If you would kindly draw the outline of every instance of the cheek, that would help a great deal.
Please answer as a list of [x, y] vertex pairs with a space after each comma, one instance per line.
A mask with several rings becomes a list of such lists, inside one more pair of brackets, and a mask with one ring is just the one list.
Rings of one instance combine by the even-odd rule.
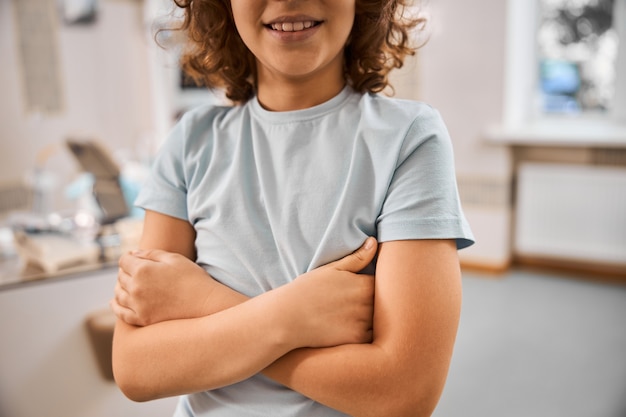
[[245, 6], [244, 2], [233, 1], [231, 5], [232, 9], [235, 26], [240, 36], [246, 45], [249, 47], [249, 42], [255, 37], [253, 32], [255, 26], [250, 23], [254, 21], [250, 11], [250, 8]]
[[337, 35], [341, 37], [339, 38], [347, 40], [347, 39], [351, 33], [355, 18], [355, 7], [354, 2], [343, 2], [341, 9], [337, 9], [337, 16], [343, 16], [338, 27], [338, 31]]

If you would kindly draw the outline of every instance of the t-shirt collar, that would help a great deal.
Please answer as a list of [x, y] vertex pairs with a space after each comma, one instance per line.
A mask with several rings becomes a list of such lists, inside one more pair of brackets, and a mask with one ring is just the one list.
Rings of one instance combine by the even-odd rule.
[[299, 110], [287, 111], [271, 111], [264, 108], [260, 104], [256, 95], [246, 103], [250, 108], [252, 114], [266, 122], [281, 123], [288, 123], [316, 118], [333, 111], [340, 106], [351, 96], [356, 92], [347, 84], [337, 95], [325, 102], [309, 108]]

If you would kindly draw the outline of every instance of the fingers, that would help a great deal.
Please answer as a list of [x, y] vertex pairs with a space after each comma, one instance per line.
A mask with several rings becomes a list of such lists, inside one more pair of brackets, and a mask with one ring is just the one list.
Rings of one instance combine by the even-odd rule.
[[155, 262], [162, 263], [164, 259], [171, 255], [167, 252], [159, 250], [139, 250], [125, 253], [119, 258], [118, 265], [120, 269], [128, 274], [129, 276], [136, 277], [142, 272], [139, 271], [145, 272], [146, 268], [148, 268]]
[[144, 250], [136, 250], [128, 252], [122, 255], [118, 262], [119, 267], [133, 277], [138, 277], [146, 273], [153, 273], [156, 267], [156, 271], [162, 271], [164, 266], [168, 266], [178, 268], [187, 268], [197, 265], [193, 261], [180, 254], [156, 249], [146, 249]]
[[374, 237], [368, 237], [360, 248], [351, 254], [339, 260], [332, 263], [332, 265], [338, 269], [356, 273], [362, 270], [370, 264], [374, 258], [377, 250], [378, 243]]
[[121, 305], [117, 302], [116, 298], [112, 298], [109, 303], [111, 309], [117, 318], [122, 321], [128, 324], [135, 326], [140, 326], [142, 325], [137, 318], [135, 312]]
[[113, 312], [117, 318], [131, 325], [144, 325], [139, 319], [137, 312], [133, 308], [132, 298], [130, 294], [130, 285], [132, 285], [131, 277], [120, 268], [118, 272], [118, 278], [114, 290], [114, 298], [110, 300], [109, 304]]
[[164, 262], [171, 253], [163, 250], [155, 249], [138, 249], [130, 252], [130, 255], [134, 256], [138, 258], [143, 259]]
[[126, 269], [137, 263], [137, 260], [144, 260], [160, 262], [166, 262], [174, 254], [163, 250], [155, 249], [137, 249], [128, 252], [124, 254], [120, 257], [119, 264], [122, 268]]
[[115, 292], [114, 297], [110, 300], [109, 304], [113, 312], [117, 318], [129, 324], [135, 324], [136, 316], [135, 312], [127, 306], [127, 293], [122, 289], [118, 283], [115, 288]]
[[113, 312], [117, 318], [126, 323], [135, 326], [146, 326], [152, 323], [145, 317], [133, 308], [135, 307], [132, 301], [132, 298], [128, 292], [122, 288], [119, 282], [115, 285], [114, 296], [110, 301], [109, 304]]
[[130, 297], [128, 285], [124, 281], [124, 274], [127, 278], [129, 276], [125, 274], [121, 271], [120, 271], [114, 290], [114, 296], [117, 302], [121, 305], [125, 307], [130, 307]]
[[129, 290], [131, 284], [131, 277], [125, 270], [120, 267], [119, 269], [118, 267], [118, 274], [117, 285], [121, 286], [121, 288], [127, 291]]
[[[130, 253], [126, 253], [121, 255], [118, 261], [119, 270], [124, 271], [130, 275], [134, 275], [140, 263], [137, 257]], [[118, 275], [119, 277], [119, 272]]]

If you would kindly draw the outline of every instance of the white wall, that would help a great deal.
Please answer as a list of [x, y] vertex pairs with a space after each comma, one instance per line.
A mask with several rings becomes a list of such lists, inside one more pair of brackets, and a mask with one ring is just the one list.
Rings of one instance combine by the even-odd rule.
[[509, 187], [512, 169], [512, 159], [508, 148], [487, 144], [484, 134], [488, 126], [501, 123], [503, 115], [503, 101], [506, 28], [506, 2], [501, 0], [482, 0], [467, 2], [452, 0], [433, 0], [426, 2], [430, 8], [432, 34], [428, 43], [419, 53], [419, 98], [439, 109], [446, 122], [452, 138], [455, 150], [456, 166], [465, 212], [478, 241], [474, 246], [460, 252], [461, 259], [467, 264], [473, 264], [499, 269], [507, 266], [511, 259], [510, 241], [511, 210], [508, 203]]
[[94, 24], [69, 26], [57, 21], [57, 39], [64, 107], [58, 115], [33, 114], [27, 112], [23, 94], [23, 74], [19, 55], [14, 3], [10, 0], [0, 0], [0, 49], [2, 66], [0, 74], [0, 184], [20, 179], [35, 166], [37, 153], [48, 146], [61, 147], [48, 160], [45, 167], [54, 171], [62, 182], [71, 180], [77, 169], [75, 162], [63, 146], [65, 139], [74, 135], [101, 140], [115, 151], [125, 150], [134, 151], [137, 146], [143, 145], [153, 130], [152, 111], [153, 96], [149, 87], [147, 39], [143, 24], [143, 2], [134, 0], [100, 1], [97, 20]]
[[504, 71], [506, 2], [499, 0], [482, 0], [471, 2], [460, 2], [452, 0], [430, 1], [432, 29], [433, 33], [428, 44], [420, 51], [421, 78], [420, 89], [420, 98], [438, 108], [446, 121], [455, 145], [458, 175], [487, 176], [508, 176], [511, 168], [508, 154], [503, 148], [487, 145], [483, 139], [486, 128], [491, 124], [498, 124], [502, 119]]

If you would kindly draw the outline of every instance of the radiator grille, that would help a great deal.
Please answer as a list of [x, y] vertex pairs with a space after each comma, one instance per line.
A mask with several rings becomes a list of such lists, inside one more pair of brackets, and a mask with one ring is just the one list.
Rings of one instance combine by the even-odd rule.
[[626, 168], [614, 167], [601, 167], [553, 164], [525, 163], [520, 165], [517, 191], [515, 237], [515, 252], [521, 255], [622, 264], [626, 265]]

